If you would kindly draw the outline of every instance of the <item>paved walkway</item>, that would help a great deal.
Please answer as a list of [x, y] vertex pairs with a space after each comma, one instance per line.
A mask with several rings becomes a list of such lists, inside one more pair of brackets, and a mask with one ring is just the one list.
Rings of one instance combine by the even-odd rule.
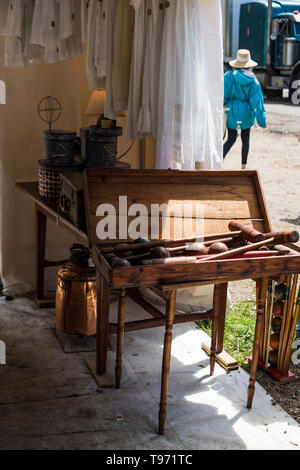
[[[300, 429], [296, 422], [278, 406], [273, 406], [272, 401], [261, 386], [257, 385], [252, 411], [246, 409], [248, 375], [243, 371], [237, 371], [228, 375], [217, 365], [215, 377], [209, 377], [209, 360], [200, 347], [207, 336], [193, 325], [175, 325], [171, 375], [169, 390], [166, 433], [164, 437], [158, 436], [157, 432], [163, 333], [163, 328], [134, 332], [126, 334], [124, 374], [121, 390], [107, 389], [100, 390], [83, 362], [83, 354], [64, 354], [53, 332], [55, 322], [54, 311], [36, 310], [32, 302], [25, 299], [18, 299], [10, 303], [0, 299], [0, 332], [7, 346], [7, 366], [0, 366], [0, 380], [2, 385], [0, 391], [0, 449], [62, 449], [145, 450], [238, 449], [300, 449]], [[128, 300], [127, 319], [141, 318], [141, 310]], [[109, 369], [113, 373], [114, 365], [115, 346], [112, 338], [113, 351], [109, 355]], [[123, 421], [117, 421], [115, 415], [122, 415]], [[113, 309], [115, 316], [117, 307], [115, 303]]]

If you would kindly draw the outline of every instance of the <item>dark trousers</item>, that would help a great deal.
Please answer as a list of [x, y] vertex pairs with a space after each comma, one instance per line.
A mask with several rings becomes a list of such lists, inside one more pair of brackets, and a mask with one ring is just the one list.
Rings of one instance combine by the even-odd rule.
[[[249, 152], [250, 144], [250, 129], [244, 129], [241, 131], [242, 147], [242, 164], [245, 165], [247, 164]], [[236, 141], [238, 133], [238, 131], [236, 130], [228, 129], [228, 138], [224, 145], [223, 150], [223, 158], [225, 159], [226, 156]]]

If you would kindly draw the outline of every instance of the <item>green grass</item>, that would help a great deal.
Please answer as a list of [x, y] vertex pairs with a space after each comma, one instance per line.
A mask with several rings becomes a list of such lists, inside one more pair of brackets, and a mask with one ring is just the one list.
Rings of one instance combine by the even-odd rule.
[[[255, 310], [256, 306], [255, 301], [245, 301], [237, 304], [228, 310], [226, 316], [226, 321], [224, 341], [224, 349], [238, 361], [239, 365], [244, 367], [248, 357], [252, 355], [253, 343], [254, 339], [256, 316]], [[197, 322], [198, 326], [208, 334], [211, 335], [211, 322], [207, 322]]]

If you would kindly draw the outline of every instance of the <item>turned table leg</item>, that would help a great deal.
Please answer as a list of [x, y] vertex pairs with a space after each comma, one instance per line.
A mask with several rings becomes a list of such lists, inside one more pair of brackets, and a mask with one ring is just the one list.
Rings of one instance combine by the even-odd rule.
[[109, 336], [109, 321], [110, 299], [110, 288], [103, 277], [97, 270], [97, 333], [96, 354], [97, 370], [97, 374], [102, 375], [106, 373], [107, 352]]
[[263, 338], [264, 328], [264, 319], [265, 305], [267, 293], [268, 285], [268, 278], [258, 280], [257, 299], [257, 313], [255, 333], [253, 351], [249, 384], [248, 391], [248, 395], [247, 408], [251, 410], [255, 389], [256, 375], [259, 357], [260, 349], [261, 342]]
[[169, 376], [171, 355], [172, 337], [172, 332], [175, 313], [176, 303], [176, 289], [168, 293], [167, 303], [166, 310], [166, 328], [164, 342], [163, 358], [162, 367], [161, 391], [161, 395], [159, 417], [159, 434], [162, 435], [164, 434], [165, 423], [166, 419], [167, 397]]
[[35, 266], [36, 288], [37, 300], [44, 300], [44, 291], [45, 269], [45, 260], [46, 242], [46, 238], [47, 218], [39, 209], [38, 205], [36, 203], [35, 208]]
[[223, 351], [224, 345], [224, 338], [225, 324], [227, 307], [228, 287], [228, 283], [223, 283], [225, 284], [220, 284], [220, 303], [219, 307], [218, 326], [217, 340], [216, 353], [219, 354]]
[[125, 310], [126, 290], [122, 288], [120, 295], [119, 301], [118, 320], [117, 343], [116, 365], [115, 370], [115, 388], [119, 390], [120, 386], [122, 373], [123, 353], [124, 336], [125, 314]]
[[210, 366], [210, 375], [213, 376], [214, 374], [215, 365], [216, 361], [217, 343], [218, 328], [219, 326], [218, 324], [220, 308], [221, 300], [221, 294], [222, 290], [220, 285], [215, 285], [214, 292], [213, 311], [212, 326], [211, 343]]

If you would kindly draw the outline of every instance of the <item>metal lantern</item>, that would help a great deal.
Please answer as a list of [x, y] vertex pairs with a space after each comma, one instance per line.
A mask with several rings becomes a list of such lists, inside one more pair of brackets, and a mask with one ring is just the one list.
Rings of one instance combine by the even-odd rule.
[[57, 275], [56, 308], [56, 329], [61, 332], [73, 335], [91, 336], [96, 334], [96, 309], [97, 305], [96, 286], [96, 272], [95, 268], [91, 268], [88, 263], [90, 256], [90, 250], [78, 244], [72, 246], [70, 260], [58, 270]]

